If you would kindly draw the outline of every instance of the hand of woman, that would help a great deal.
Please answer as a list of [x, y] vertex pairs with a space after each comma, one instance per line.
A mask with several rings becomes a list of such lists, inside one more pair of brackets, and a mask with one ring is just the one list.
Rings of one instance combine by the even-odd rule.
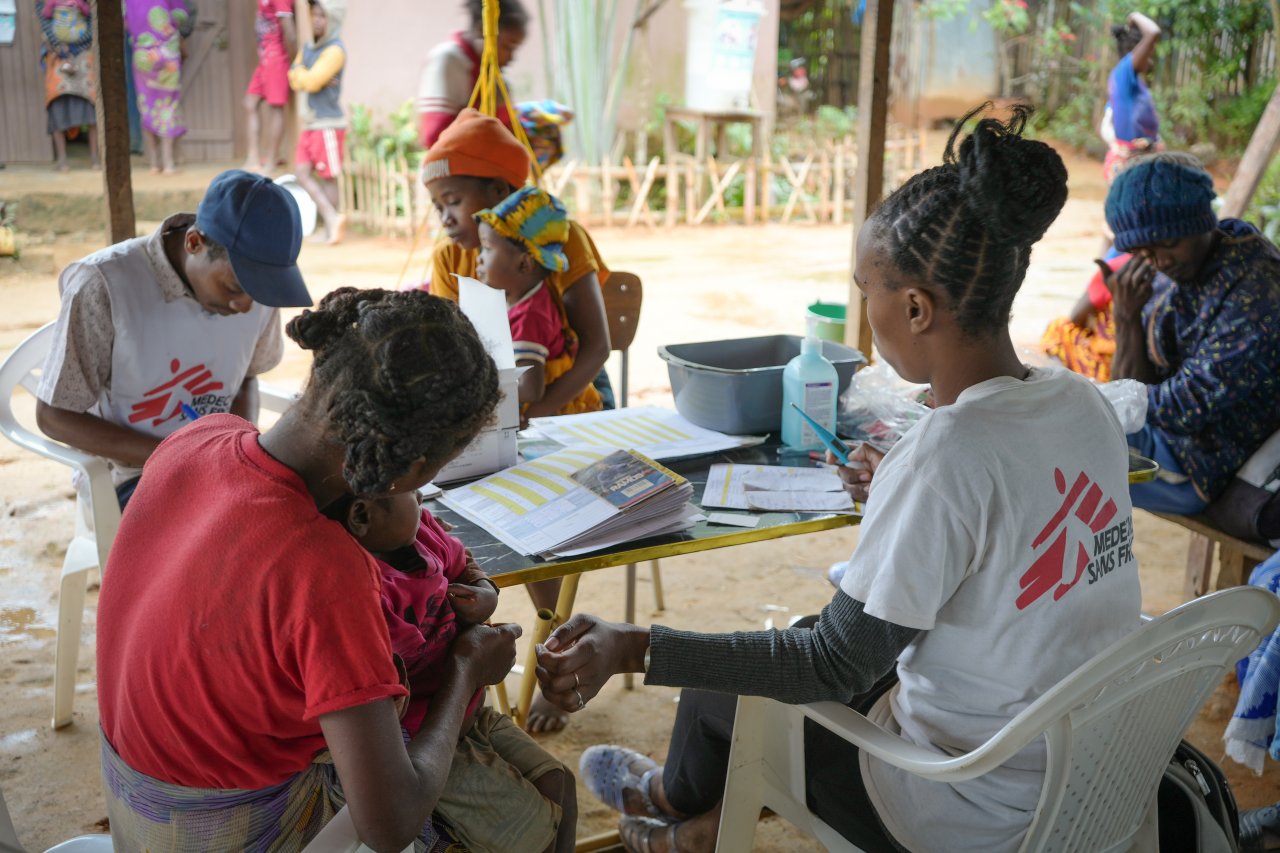
[[554, 631], [545, 644], [536, 649], [537, 664], [536, 673], [544, 696], [550, 703], [569, 712], [576, 712], [595, 696], [613, 674], [623, 672], [640, 672], [644, 670], [644, 654], [649, 644], [648, 628], [625, 623], [609, 623], [589, 614], [576, 614]]
[[841, 479], [845, 490], [854, 501], [866, 502], [873, 475], [886, 454], [864, 441], [850, 452], [848, 465], [839, 464], [837, 459], [828, 451], [827, 458], [828, 464], [838, 465], [837, 472]]
[[515, 642], [522, 634], [522, 627], [514, 622], [494, 625], [472, 625], [460, 631], [452, 647], [454, 657], [470, 677], [477, 688], [495, 684], [503, 680], [510, 671], [516, 660]]
[[1156, 269], [1150, 262], [1135, 255], [1119, 270], [1112, 274], [1102, 261], [1094, 261], [1103, 269], [1107, 270], [1103, 275], [1103, 282], [1112, 293], [1114, 312], [1117, 320], [1137, 320], [1140, 316], [1143, 308], [1152, 295], [1152, 285]]

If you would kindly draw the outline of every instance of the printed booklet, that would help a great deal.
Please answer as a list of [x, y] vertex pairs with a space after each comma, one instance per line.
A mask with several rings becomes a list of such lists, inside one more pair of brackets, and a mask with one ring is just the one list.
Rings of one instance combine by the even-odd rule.
[[688, 529], [702, 516], [690, 502], [693, 490], [689, 481], [636, 451], [584, 446], [569, 447], [496, 473], [475, 482], [445, 491], [440, 502], [482, 527], [516, 551], [545, 558], [573, 556], [643, 538]]

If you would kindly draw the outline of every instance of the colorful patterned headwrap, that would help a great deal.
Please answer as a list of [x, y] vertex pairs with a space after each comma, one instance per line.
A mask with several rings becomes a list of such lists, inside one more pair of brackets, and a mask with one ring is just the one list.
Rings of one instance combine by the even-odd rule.
[[518, 103], [517, 109], [521, 125], [529, 141], [540, 168], [546, 169], [563, 158], [564, 148], [561, 136], [561, 128], [573, 119], [573, 112], [564, 105], [548, 99], [536, 101]]
[[498, 233], [521, 244], [542, 267], [554, 272], [564, 272], [569, 266], [563, 248], [569, 232], [566, 209], [557, 199], [538, 187], [525, 186], [492, 208], [474, 214], [477, 221], [486, 223]]

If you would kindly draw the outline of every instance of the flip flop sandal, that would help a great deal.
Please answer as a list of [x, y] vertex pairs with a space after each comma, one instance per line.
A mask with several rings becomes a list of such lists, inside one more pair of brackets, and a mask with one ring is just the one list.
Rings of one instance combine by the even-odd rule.
[[1265, 853], [1280, 850], [1280, 803], [1269, 806], [1240, 812], [1239, 817], [1239, 846], [1242, 853]]
[[579, 762], [579, 772], [582, 782], [600, 801], [619, 812], [626, 813], [624, 793], [626, 789], [635, 789], [639, 794], [644, 810], [640, 816], [666, 821], [676, 820], [674, 816], [666, 814], [652, 800], [649, 793], [649, 787], [655, 774], [663, 769], [647, 756], [633, 750], [616, 745], [594, 745], [584, 751]]
[[624, 848], [631, 853], [654, 853], [653, 840], [656, 835], [665, 835], [666, 849], [670, 853], [678, 853], [676, 838], [676, 824], [641, 816], [627, 815], [622, 818], [619, 825], [619, 832]]

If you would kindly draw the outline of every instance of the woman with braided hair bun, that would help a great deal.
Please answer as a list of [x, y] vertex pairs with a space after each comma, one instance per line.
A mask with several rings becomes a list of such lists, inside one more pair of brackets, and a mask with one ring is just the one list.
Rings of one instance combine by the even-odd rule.
[[402, 849], [419, 837], [431, 851], [452, 843], [432, 814], [445, 786], [469, 701], [476, 691], [503, 678], [514, 661], [519, 625], [470, 625], [460, 629], [425, 717], [413, 738], [402, 738], [394, 701], [406, 694], [393, 659], [380, 597], [380, 571], [372, 556], [321, 509], [347, 496], [386, 497], [419, 489], [490, 420], [499, 398], [497, 372], [474, 329], [453, 303], [423, 293], [343, 288], [288, 324], [288, 335], [315, 358], [302, 398], [265, 434], [231, 414], [209, 415], [174, 433], [152, 454], [115, 540], [99, 603], [98, 666], [103, 769], [113, 840], [120, 849], [189, 850], [301, 849], [345, 803], [362, 842], [376, 849]]
[[[716, 842], [737, 694], [763, 695], [784, 702], [844, 701], [920, 748], [952, 755], [974, 749], [1086, 660], [1139, 625], [1140, 593], [1134, 558], [1124, 432], [1106, 400], [1084, 379], [1061, 369], [1029, 368], [1019, 360], [1008, 330], [1011, 304], [1026, 274], [1030, 252], [1065, 204], [1067, 171], [1052, 148], [1021, 136], [1031, 108], [1018, 107], [1007, 122], [984, 117], [963, 137], [972, 112], [952, 135], [942, 164], [912, 178], [877, 209], [859, 233], [855, 272], [881, 356], [909, 381], [931, 384], [937, 404], [886, 456], [859, 450], [870, 483], [849, 467], [839, 469], [851, 492], [869, 491], [858, 545], [833, 601], [805, 625], [774, 631], [714, 635], [606, 622], [583, 613], [570, 618], [538, 651], [538, 675], [545, 698], [570, 712], [588, 704], [614, 672], [645, 672], [646, 683], [683, 687], [665, 768], [621, 746], [593, 746], [583, 755], [581, 772], [587, 787], [624, 813], [620, 832], [630, 851], [710, 851]], [[1035, 811], [1046, 770], [1044, 741], [1033, 743], [987, 776], [953, 785], [922, 780], [865, 754], [819, 727], [805, 724], [805, 767], [808, 807], [850, 841], [865, 851], [1016, 851]]]

